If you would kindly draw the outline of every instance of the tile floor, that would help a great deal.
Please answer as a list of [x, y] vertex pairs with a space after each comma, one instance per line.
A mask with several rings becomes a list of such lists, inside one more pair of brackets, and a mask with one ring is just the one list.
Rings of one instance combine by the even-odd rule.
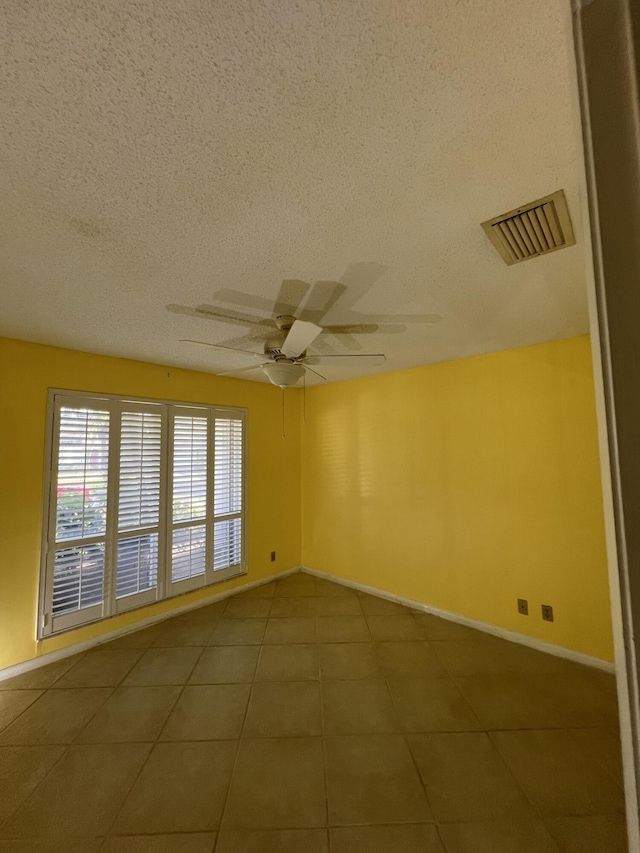
[[302, 574], [297, 574], [127, 636], [81, 655], [0, 683], [0, 853], [285, 853], [593, 853], [626, 851], [614, 677]]

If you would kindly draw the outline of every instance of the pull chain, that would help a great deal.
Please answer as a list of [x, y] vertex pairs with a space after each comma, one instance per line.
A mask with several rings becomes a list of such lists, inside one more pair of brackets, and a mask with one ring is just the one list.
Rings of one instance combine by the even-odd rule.
[[303, 377], [303, 424], [306, 424], [306, 371]]
[[286, 436], [285, 435], [285, 406], [284, 391], [284, 387], [282, 387], [282, 436], [283, 440]]

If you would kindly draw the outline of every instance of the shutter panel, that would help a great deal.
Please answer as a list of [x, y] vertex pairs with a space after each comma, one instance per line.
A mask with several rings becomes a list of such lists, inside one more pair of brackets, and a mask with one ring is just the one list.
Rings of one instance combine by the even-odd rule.
[[[160, 498], [162, 419], [160, 412], [138, 411], [126, 411], [121, 413], [119, 481], [118, 496], [118, 531], [116, 585], [116, 597], [120, 599], [153, 589], [157, 586]], [[141, 531], [136, 535], [122, 536], [135, 531]]]
[[[215, 444], [214, 489], [214, 547], [213, 566], [215, 572], [242, 563], [242, 520], [241, 516], [243, 500], [243, 421], [239, 419], [216, 417], [214, 430]], [[224, 520], [220, 520], [220, 516], [228, 516]]]
[[52, 613], [54, 617], [103, 604], [109, 440], [110, 412], [61, 406], [59, 410], [57, 456], [55, 521], [52, 596]]
[[173, 522], [179, 522], [204, 518], [206, 514], [207, 490], [207, 417], [175, 416], [174, 421], [173, 477]]
[[199, 577], [203, 583], [206, 570], [206, 527], [208, 480], [208, 418], [204, 416], [192, 416], [178, 413], [173, 420], [172, 512], [173, 524], [171, 547], [171, 582], [176, 583]]
[[215, 463], [214, 486], [214, 513], [216, 517], [240, 512], [242, 507], [242, 462], [243, 454], [242, 449], [243, 433], [241, 420], [215, 418]]

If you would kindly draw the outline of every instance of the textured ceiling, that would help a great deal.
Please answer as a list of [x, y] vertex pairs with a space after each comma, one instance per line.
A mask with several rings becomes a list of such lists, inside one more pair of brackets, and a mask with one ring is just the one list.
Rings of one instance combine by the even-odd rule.
[[[260, 349], [259, 336], [241, 326], [168, 311], [166, 305], [207, 305], [269, 318], [283, 279], [343, 284], [316, 287], [314, 297], [338, 293], [332, 304], [323, 303], [323, 324], [362, 322], [381, 314], [386, 333], [347, 337], [320, 336], [315, 351], [387, 353], [385, 371], [570, 336], [588, 330], [578, 200], [580, 157], [573, 103], [568, 0], [491, 0], [221, 0], [6, 0], [2, 3], [0, 235], [1, 335], [214, 372], [247, 365], [245, 358], [179, 344], [187, 338]], [[479, 226], [482, 221], [564, 187], [579, 244], [513, 267], [506, 267]], [[327, 370], [330, 380], [368, 372], [360, 366]], [[260, 372], [242, 375], [265, 381]]]

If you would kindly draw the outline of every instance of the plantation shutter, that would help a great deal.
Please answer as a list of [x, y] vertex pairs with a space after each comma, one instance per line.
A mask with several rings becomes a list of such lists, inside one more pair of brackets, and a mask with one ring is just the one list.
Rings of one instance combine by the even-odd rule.
[[214, 533], [213, 568], [216, 573], [242, 563], [242, 556], [243, 458], [243, 420], [238, 418], [216, 416], [214, 430], [215, 459], [214, 464]]
[[43, 637], [245, 573], [246, 569], [245, 443], [246, 412], [237, 409], [75, 394], [63, 391], [51, 393], [49, 413], [50, 437], [44, 507], [42, 576], [38, 636]]
[[173, 411], [172, 422], [172, 513], [170, 549], [171, 555], [170, 584], [184, 591], [204, 584], [207, 565], [207, 515], [209, 444], [208, 427], [209, 419], [207, 413], [175, 407]]
[[107, 488], [109, 456], [110, 412], [90, 407], [83, 401], [75, 405], [70, 399], [65, 405], [56, 405], [54, 412], [54, 443], [57, 449], [51, 478], [47, 552], [48, 611], [45, 617], [52, 630], [61, 630], [101, 616], [104, 601]]
[[155, 600], [158, 581], [158, 565], [160, 538], [159, 530], [161, 506], [160, 502], [163, 418], [160, 406], [146, 407], [129, 405], [120, 415], [117, 545], [116, 554], [116, 610], [121, 610]]

